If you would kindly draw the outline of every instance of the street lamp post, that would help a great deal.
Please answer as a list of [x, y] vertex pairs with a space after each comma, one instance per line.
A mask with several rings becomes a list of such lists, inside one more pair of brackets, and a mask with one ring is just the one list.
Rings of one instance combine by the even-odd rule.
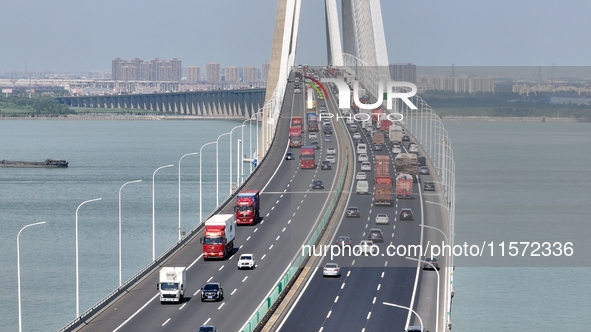
[[[219, 205], [219, 160], [218, 156], [219, 152], [219, 139], [223, 136], [232, 134], [229, 132], [219, 135], [216, 141], [216, 209]], [[230, 142], [230, 147], [231, 145], [231, 140]]]
[[200, 199], [199, 204], [199, 223], [203, 222], [202, 215], [202, 154], [202, 149], [206, 146], [212, 144], [216, 144], [217, 147], [217, 142], [209, 142], [201, 146], [199, 154], [199, 195]]
[[178, 211], [178, 236], [179, 242], [181, 239], [181, 162], [183, 158], [190, 155], [195, 155], [199, 153], [197, 152], [192, 152], [194, 153], [189, 153], [185, 154], [179, 159], [178, 170]]
[[155, 259], [155, 175], [158, 170], [165, 168], [173, 167], [175, 165], [172, 164], [168, 165], [159, 167], [153, 172], [152, 181], [152, 217], [153, 225], [152, 223], [153, 229], [152, 235], [153, 241], [153, 262]]
[[[411, 308], [395, 304], [387, 302], [382, 302], [384, 305], [396, 307], [408, 310], [415, 314], [419, 320], [421, 327], [421, 331], [424, 331], [424, 326], [422, 320], [416, 311], [412, 310]], [[438, 330], [437, 332], [439, 332]]]
[[[237, 126], [236, 126], [231, 129], [230, 134], [230, 154], [229, 152], [230, 158], [229, 156], [230, 164], [230, 168], [229, 185], [230, 189], [229, 190], [231, 196], [232, 192], [232, 174], [233, 170], [232, 165], [232, 139], [233, 131], [238, 128], [244, 127], [244, 124], [241, 125]], [[239, 169], [240, 165], [238, 163], [237, 165], [237, 174], [239, 173]]]
[[119, 200], [119, 206], [118, 204], [119, 212], [119, 286], [123, 285], [122, 284], [122, 227], [121, 206], [121, 193], [124, 186], [128, 184], [133, 183], [142, 182], [142, 180], [133, 180], [135, 181], [130, 181], [125, 183], [120, 187], [118, 196]]
[[410, 257], [405, 257], [406, 259], [415, 261], [425, 263], [432, 267], [433, 269], [437, 274], [437, 288], [436, 311], [437, 315], [436, 322], [436, 331], [439, 331], [438, 327], [439, 325], [440, 313], [439, 313], [440, 283], [440, 276], [439, 272], [435, 266], [432, 263], [422, 259], [418, 259]]
[[21, 228], [17, 235], [17, 278], [18, 300], [18, 312], [19, 328], [19, 332], [23, 331], [22, 330], [22, 322], [21, 307], [21, 303], [20, 270], [20, 235], [23, 230], [28, 227], [38, 225], [45, 224], [46, 222], [44, 221], [42, 222], [41, 222], [29, 224]]
[[76, 234], [75, 237], [76, 262], [76, 317], [79, 317], [79, 265], [78, 242], [78, 212], [80, 208], [83, 204], [95, 201], [99, 201], [103, 198], [95, 198], [97, 199], [88, 200], [83, 202], [78, 206], [76, 210], [75, 227]]

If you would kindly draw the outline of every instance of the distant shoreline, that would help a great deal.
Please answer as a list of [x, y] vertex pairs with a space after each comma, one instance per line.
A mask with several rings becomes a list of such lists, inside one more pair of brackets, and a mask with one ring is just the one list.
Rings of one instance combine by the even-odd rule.
[[[83, 115], [64, 115], [52, 117], [50, 116], [32, 116], [10, 117], [4, 117], [0, 116], [0, 120], [147, 120], [151, 121], [160, 120], [244, 120], [247, 118], [236, 116], [210, 116], [188, 115]], [[550, 122], [554, 123], [558, 122], [563, 123], [591, 123], [591, 118], [578, 118], [556, 117], [496, 117], [474, 116], [443, 116], [441, 121], [459, 121], [482, 122]]]

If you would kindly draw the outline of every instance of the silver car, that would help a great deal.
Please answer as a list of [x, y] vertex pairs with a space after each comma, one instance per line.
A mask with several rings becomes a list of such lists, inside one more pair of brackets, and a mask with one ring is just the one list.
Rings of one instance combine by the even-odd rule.
[[332, 276], [333, 277], [339, 277], [340, 275], [340, 268], [338, 264], [336, 263], [326, 263], [323, 268], [323, 276], [326, 277]]

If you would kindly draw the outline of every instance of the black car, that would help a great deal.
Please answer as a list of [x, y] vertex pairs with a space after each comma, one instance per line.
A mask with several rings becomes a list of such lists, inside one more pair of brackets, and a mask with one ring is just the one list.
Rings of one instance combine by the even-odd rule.
[[437, 257], [425, 257], [423, 260], [423, 270], [435, 270], [433, 269], [440, 270], [439, 265]]
[[331, 170], [332, 168], [330, 161], [325, 160], [321, 162], [321, 170]]
[[417, 160], [418, 162], [418, 166], [426, 166], [426, 157], [424, 156], [418, 156]]
[[358, 208], [356, 207], [348, 207], [346, 211], [346, 217], [360, 217], [360, 212]]
[[317, 141], [313, 141], [315, 142], [311, 142], [310, 145], [311, 146], [313, 146], [315, 150], [319, 150], [320, 148], [319, 142]]
[[424, 183], [423, 191], [435, 191], [435, 183], [431, 181], [428, 181]]
[[403, 208], [400, 213], [400, 220], [412, 221], [414, 220], [412, 210], [409, 208]]
[[424, 166], [421, 166], [419, 169], [419, 174], [424, 175], [429, 175], [430, 173], [428, 167]]
[[371, 228], [368, 234], [368, 240], [372, 240], [374, 243], [377, 242], [384, 242], [383, 238], [383, 234], [381, 230], [377, 228]]
[[208, 283], [202, 288], [201, 289], [201, 300], [202, 302], [207, 301], [222, 301], [224, 297], [223, 294], [223, 290], [220, 284], [218, 283]]
[[312, 184], [312, 188], [315, 189], [324, 189], [323, 181], [321, 180], [313, 180]]
[[289, 152], [287, 152], [285, 156], [285, 160], [293, 160], [294, 158], [294, 157], [293, 153]]
[[198, 332], [216, 332], [218, 331], [216, 327], [212, 325], [202, 325], [204, 326], [200, 326]]
[[326, 125], [323, 129], [323, 133], [326, 134], [332, 134], [332, 128], [327, 126]]
[[351, 240], [349, 236], [338, 236], [336, 243], [337, 245], [346, 246], [350, 246], [351, 244]]
[[402, 141], [410, 141], [410, 137], [406, 134], [402, 135]]

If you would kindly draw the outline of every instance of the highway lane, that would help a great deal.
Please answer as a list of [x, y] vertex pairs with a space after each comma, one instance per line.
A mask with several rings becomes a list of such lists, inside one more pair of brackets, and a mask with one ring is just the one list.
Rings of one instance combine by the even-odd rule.
[[[92, 331], [116, 330], [123, 331], [149, 330], [153, 331], [174, 329], [192, 330], [205, 323], [216, 324], [222, 330], [238, 330], [245, 322], [282, 274], [306, 237], [326, 203], [329, 192], [337, 171], [299, 170], [298, 160], [288, 161], [283, 160], [287, 143], [287, 139], [284, 144], [278, 143], [273, 145], [268, 158], [261, 166], [261, 171], [245, 189], [262, 189], [271, 175], [277, 170], [261, 197], [261, 221], [256, 226], [237, 227], [234, 256], [226, 261], [202, 261], [198, 236], [191, 241], [163, 265], [170, 266], [188, 266], [186, 300], [182, 305], [160, 305], [156, 295], [157, 271], [155, 271], [132, 289], [128, 295], [119, 299], [82, 329]], [[292, 88], [288, 88], [278, 132], [287, 134], [292, 106], [296, 112], [303, 111], [303, 96], [291, 94]], [[225, 298], [222, 303], [200, 303], [199, 290], [208, 280], [220, 282], [224, 288]], [[257, 260], [257, 268], [251, 271], [238, 271], [235, 266], [237, 257], [240, 253], [253, 253]], [[310, 183], [321, 171], [326, 190], [311, 190]], [[338, 142], [322, 142], [322, 148], [316, 152], [323, 153], [328, 146], [338, 147]], [[223, 213], [232, 211], [232, 206], [227, 206]]]
[[[332, 244], [338, 235], [349, 235], [352, 239], [352, 245], [358, 244], [360, 240], [367, 238], [367, 233], [370, 228], [380, 228], [384, 235], [384, 244], [378, 245], [381, 254], [377, 257], [338, 257], [332, 261], [336, 262], [342, 267], [341, 278], [323, 278], [321, 269], [325, 262], [331, 261], [330, 257], [323, 259], [287, 318], [283, 321], [281, 331], [303, 330], [332, 330], [365, 331], [404, 330], [409, 315], [407, 310], [383, 305], [382, 302], [389, 302], [409, 307], [412, 299], [417, 272], [416, 263], [400, 257], [381, 257], [388, 244], [408, 246], [421, 243], [421, 203], [419, 197], [419, 186], [415, 184], [413, 190], [413, 198], [397, 200], [393, 207], [374, 206], [371, 196], [350, 195], [348, 206], [358, 206], [361, 210], [361, 218], [343, 218], [333, 238]], [[434, 308], [436, 293], [436, 284], [435, 271], [419, 271], [414, 303], [421, 299], [421, 316], [426, 327], [435, 330], [435, 319]], [[425, 224], [441, 229], [441, 212], [433, 207], [425, 206]], [[399, 221], [397, 217], [402, 207], [412, 207], [415, 221]], [[385, 211], [390, 217], [390, 226], [375, 226], [375, 214]], [[389, 151], [376, 152], [369, 151], [370, 159], [375, 159], [375, 154], [390, 154], [392, 167], [394, 163], [393, 156]], [[431, 231], [427, 241], [444, 237]], [[413, 315], [410, 320], [411, 325], [420, 325]], [[373, 180], [374, 175], [373, 171], [366, 174], [369, 181]], [[426, 216], [432, 216], [440, 222], [436, 223]], [[367, 141], [371, 139], [367, 135], [363, 138]], [[306, 317], [306, 322], [302, 322], [301, 317]], [[429, 180], [431, 176], [420, 176]], [[390, 174], [394, 174], [393, 167]]]

